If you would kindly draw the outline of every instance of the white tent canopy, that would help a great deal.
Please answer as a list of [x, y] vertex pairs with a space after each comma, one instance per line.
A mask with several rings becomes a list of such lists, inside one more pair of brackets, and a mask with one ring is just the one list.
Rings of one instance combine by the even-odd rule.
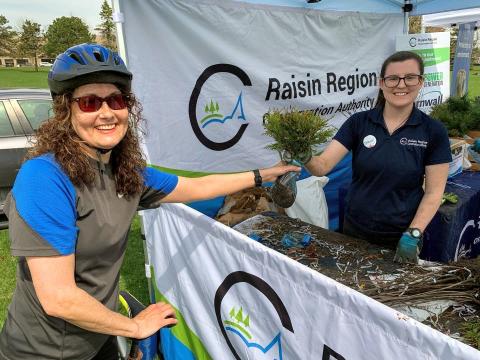
[[403, 7], [407, 4], [412, 4], [412, 9], [409, 15], [422, 15], [435, 13], [480, 7], [480, 0], [388, 0], [324, 0], [314, 3], [308, 3], [307, 0], [236, 0], [236, 1], [255, 4], [263, 4], [294, 7], [309, 8], [328, 11], [353, 11], [379, 13], [403, 13]]
[[448, 27], [454, 24], [459, 24], [463, 23], [476, 22], [477, 26], [480, 24], [480, 8], [475, 8], [471, 9], [445, 12], [441, 13], [424, 15], [422, 18], [422, 22], [423, 26], [444, 26]]

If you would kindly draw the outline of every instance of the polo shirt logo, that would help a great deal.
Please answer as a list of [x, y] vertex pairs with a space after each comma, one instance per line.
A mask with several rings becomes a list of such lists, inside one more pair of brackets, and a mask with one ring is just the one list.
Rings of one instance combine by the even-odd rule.
[[363, 139], [363, 143], [366, 148], [371, 148], [375, 146], [377, 141], [374, 135], [368, 135]]
[[421, 140], [413, 139], [401, 138], [400, 140], [400, 144], [406, 146], [417, 146], [425, 148], [427, 147], [428, 143], [429, 142]]

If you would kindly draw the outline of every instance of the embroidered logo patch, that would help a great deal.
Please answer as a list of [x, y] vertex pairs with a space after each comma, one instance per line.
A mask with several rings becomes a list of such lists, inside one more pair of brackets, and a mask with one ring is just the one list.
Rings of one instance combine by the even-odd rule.
[[427, 147], [428, 143], [429, 142], [421, 140], [413, 139], [401, 138], [400, 140], [400, 144], [406, 146], [417, 146], [425, 148]]

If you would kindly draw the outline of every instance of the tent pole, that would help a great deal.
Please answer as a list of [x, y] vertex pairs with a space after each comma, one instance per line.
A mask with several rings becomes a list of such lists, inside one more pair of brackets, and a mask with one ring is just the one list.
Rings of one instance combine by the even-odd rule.
[[[124, 19], [124, 15], [120, 7], [120, 0], [111, 0], [111, 3], [113, 12], [112, 16], [116, 26], [118, 52], [121, 57], [124, 61], [128, 67], [127, 49], [126, 48], [123, 27]], [[145, 274], [147, 281], [148, 290], [150, 303], [155, 303], [155, 297], [154, 288], [152, 280], [151, 267], [148, 251], [145, 234], [144, 227], [144, 219], [140, 212], [138, 214], [140, 218], [141, 231], [141, 235], [143, 246], [145, 262]]]
[[116, 35], [118, 48], [118, 52], [121, 57], [128, 66], [127, 60], [125, 41], [124, 36], [123, 25], [124, 19], [124, 15], [120, 8], [119, 0], [111, 0], [112, 9], [113, 11], [112, 16], [116, 26]]
[[404, 0], [404, 4], [403, 8], [404, 14], [404, 25], [403, 32], [404, 34], [408, 34], [409, 30], [409, 14], [413, 7], [412, 3], [411, 5], [411, 0]]

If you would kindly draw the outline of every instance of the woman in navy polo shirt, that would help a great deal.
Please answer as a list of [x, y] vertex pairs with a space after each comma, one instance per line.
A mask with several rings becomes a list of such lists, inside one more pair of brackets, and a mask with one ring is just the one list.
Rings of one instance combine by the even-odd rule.
[[[344, 234], [389, 246], [397, 246], [396, 260], [417, 262], [420, 249], [422, 234], [439, 207], [448, 175], [448, 164], [451, 160], [449, 141], [447, 132], [442, 123], [433, 119], [415, 107], [415, 101], [423, 83], [424, 63], [417, 54], [406, 51], [400, 51], [387, 58], [383, 63], [380, 74], [380, 89], [375, 108], [352, 115], [341, 127], [330, 144], [322, 154], [314, 157], [306, 166], [311, 173], [317, 176], [325, 175], [351, 150], [353, 154], [353, 176], [346, 203], [344, 226]], [[425, 180], [425, 190], [421, 187]]]

